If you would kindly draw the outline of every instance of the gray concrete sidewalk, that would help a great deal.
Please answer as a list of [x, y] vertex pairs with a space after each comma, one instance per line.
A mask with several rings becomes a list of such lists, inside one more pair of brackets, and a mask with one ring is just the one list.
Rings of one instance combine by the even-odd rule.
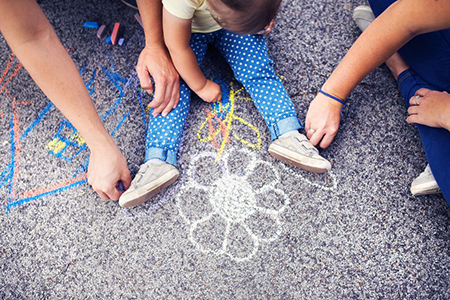
[[[181, 176], [177, 182], [150, 202], [134, 209], [121, 209], [117, 203], [101, 201], [83, 180], [89, 151], [71, 126], [35, 85], [0, 36], [0, 90], [0, 193], [2, 201], [0, 216], [0, 299], [450, 299], [450, 209], [441, 195], [413, 198], [409, 191], [410, 182], [427, 166], [417, 129], [405, 123], [406, 112], [394, 80], [384, 66], [375, 70], [351, 94], [348, 114], [333, 145], [321, 153], [333, 162], [333, 171], [326, 175], [315, 175], [293, 168], [273, 159], [267, 152], [270, 141], [269, 132], [248, 95], [234, 79], [230, 70], [216, 51], [210, 51], [204, 64], [206, 74], [222, 79], [230, 88], [229, 104], [235, 108], [225, 120], [230, 122], [228, 144], [220, 134], [210, 142], [210, 128], [219, 129], [217, 118], [207, 118], [214, 108], [194, 97], [179, 157]], [[147, 118], [146, 106], [152, 99], [141, 93], [134, 68], [144, 42], [142, 30], [133, 17], [135, 12], [117, 1], [41, 1], [41, 5], [79, 68], [106, 127], [126, 156], [133, 175], [144, 160], [144, 140]], [[302, 120], [316, 92], [360, 33], [351, 20], [352, 9], [364, 1], [285, 0], [275, 29], [268, 37], [270, 53]], [[82, 28], [83, 23], [94, 18], [109, 26], [118, 21], [124, 25], [125, 46], [113, 46], [97, 38], [94, 31]]]

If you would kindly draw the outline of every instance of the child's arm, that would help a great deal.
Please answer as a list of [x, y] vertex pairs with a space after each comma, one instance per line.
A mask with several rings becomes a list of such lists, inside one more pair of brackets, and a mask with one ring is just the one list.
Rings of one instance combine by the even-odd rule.
[[171, 56], [176, 69], [188, 86], [201, 98], [207, 102], [219, 101], [221, 98], [221, 91], [220, 86], [206, 78], [200, 69], [195, 55], [189, 44], [191, 33], [191, 19], [181, 19], [171, 14], [165, 9], [163, 9], [163, 25], [164, 39]]

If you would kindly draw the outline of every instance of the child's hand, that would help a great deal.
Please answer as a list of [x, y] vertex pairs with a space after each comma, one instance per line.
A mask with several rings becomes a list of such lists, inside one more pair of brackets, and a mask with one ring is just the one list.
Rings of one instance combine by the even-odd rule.
[[222, 97], [221, 87], [217, 84], [214, 82], [210, 80], [206, 80], [206, 83], [204, 87], [196, 93], [201, 99], [207, 102], [213, 102], [220, 101]]

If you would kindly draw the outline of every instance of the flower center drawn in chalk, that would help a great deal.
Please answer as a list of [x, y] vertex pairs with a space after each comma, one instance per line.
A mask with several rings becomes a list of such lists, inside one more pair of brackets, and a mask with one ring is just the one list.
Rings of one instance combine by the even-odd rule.
[[253, 191], [250, 189], [248, 184], [240, 178], [229, 176], [229, 178], [219, 180], [217, 188], [215, 190], [215, 195], [211, 199], [211, 203], [219, 214], [225, 219], [227, 219], [233, 222], [243, 222], [247, 217], [256, 212], [255, 208], [257, 204], [257, 201]]
[[[186, 173], [187, 179], [175, 197], [175, 201], [180, 215], [188, 226], [188, 238], [196, 249], [204, 253], [216, 255], [225, 255], [237, 262], [247, 261], [256, 255], [261, 245], [270, 243], [278, 239], [282, 233], [283, 222], [282, 215], [290, 205], [290, 198], [283, 189], [284, 185], [278, 169], [280, 168], [284, 173], [291, 173], [281, 162], [276, 169], [270, 162], [258, 158], [255, 152], [244, 148], [232, 150], [224, 154], [216, 164], [217, 152], [205, 152], [190, 158]], [[333, 182], [333, 187], [322, 186], [294, 172], [290, 174], [299, 182], [320, 188], [327, 191], [336, 189], [335, 175], [329, 174]], [[248, 161], [242, 162], [237, 166], [235, 162], [244, 157], [248, 157]], [[205, 177], [211, 178], [212, 181], [204, 182]], [[264, 184], [256, 184], [261, 180]]]

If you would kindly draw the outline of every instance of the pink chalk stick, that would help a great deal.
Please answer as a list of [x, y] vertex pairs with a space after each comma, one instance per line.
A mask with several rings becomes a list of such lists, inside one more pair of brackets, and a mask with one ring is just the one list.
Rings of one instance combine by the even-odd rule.
[[116, 22], [114, 25], [113, 31], [111, 35], [111, 41], [114, 46], [116, 43], [117, 38], [120, 25], [120, 23]]
[[106, 27], [105, 25], [101, 25], [97, 32], [97, 36], [98, 38], [102, 38], [102, 36]]

